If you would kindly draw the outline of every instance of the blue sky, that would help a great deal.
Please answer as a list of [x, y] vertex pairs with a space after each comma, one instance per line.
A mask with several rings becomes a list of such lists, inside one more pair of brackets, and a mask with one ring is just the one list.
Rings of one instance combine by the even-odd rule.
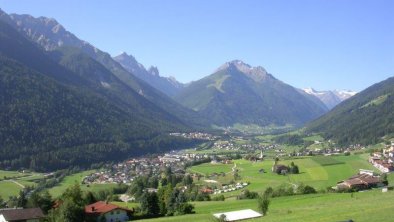
[[210, 74], [223, 63], [235, 59], [239, 59], [254, 66], [262, 66], [279, 79], [296, 87], [313, 87], [319, 90], [332, 89], [345, 89], [360, 90], [394, 75], [394, 1], [372, 0], [365, 1], [361, 0], [241, 0], [237, 1], [223, 0], [105, 0], [35, 0], [0, 0], [0, 7], [8, 13], [28, 14], [55, 18], [68, 30], [99, 48], [115, 56], [123, 51], [135, 56], [145, 66], [156, 65], [163, 76], [172, 75], [182, 82], [189, 82]]

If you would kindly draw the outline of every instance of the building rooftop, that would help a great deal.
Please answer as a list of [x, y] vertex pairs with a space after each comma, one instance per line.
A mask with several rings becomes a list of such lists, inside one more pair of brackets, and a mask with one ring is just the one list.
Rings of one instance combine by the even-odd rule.
[[6, 220], [9, 221], [18, 221], [32, 219], [40, 219], [45, 217], [41, 209], [39, 208], [28, 208], [24, 209], [0, 209], [0, 215], [3, 215]]
[[101, 214], [109, 212], [116, 209], [120, 209], [128, 211], [130, 211], [129, 209], [120, 207], [116, 205], [112, 204], [102, 201], [98, 201], [98, 202], [85, 206], [85, 213], [90, 214]]
[[229, 212], [217, 213], [213, 215], [217, 218], [220, 218], [222, 214], [226, 216], [226, 221], [235, 221], [249, 219], [253, 218], [262, 217], [263, 215], [255, 211], [250, 209], [246, 209], [246, 210], [233, 211]]

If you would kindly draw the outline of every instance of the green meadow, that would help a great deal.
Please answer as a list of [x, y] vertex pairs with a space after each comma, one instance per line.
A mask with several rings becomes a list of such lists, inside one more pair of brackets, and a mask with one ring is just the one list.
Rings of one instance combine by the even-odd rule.
[[9, 196], [17, 196], [22, 188], [13, 182], [11, 181], [0, 181], [0, 196], [5, 200], [7, 200]]
[[43, 176], [42, 174], [33, 172], [25, 173], [20, 172], [16, 171], [10, 171], [0, 170], [0, 196], [4, 199], [8, 199], [9, 196], [17, 196], [22, 188], [22, 186], [34, 186], [37, 184], [33, 181], [39, 178], [42, 178]]
[[[303, 222], [307, 221], [316, 222], [316, 221], [323, 222], [346, 221], [351, 219], [358, 222], [383, 221], [392, 221], [394, 217], [393, 202], [394, 196], [394, 192], [383, 193], [379, 190], [366, 192], [354, 193], [352, 198], [350, 193], [334, 194], [324, 194], [302, 195], [275, 198], [271, 199], [269, 210], [266, 216], [257, 219], [245, 220], [248, 221], [254, 221], [275, 222], [282, 221]], [[196, 214], [144, 220], [141, 220], [145, 222], [181, 222], [188, 221], [199, 222], [214, 221], [212, 214], [245, 209], [250, 209], [257, 210], [257, 200], [227, 200], [223, 202], [218, 201], [202, 202], [194, 202]]]
[[10, 171], [0, 170], [0, 180], [6, 179], [22, 177], [31, 175], [28, 173], [23, 173], [16, 171]]
[[88, 191], [97, 192], [97, 191], [109, 189], [117, 186], [117, 184], [92, 184], [88, 185], [84, 184], [81, 184], [83, 178], [88, 175], [96, 171], [94, 170], [87, 170], [89, 171], [85, 171], [67, 176], [56, 186], [49, 189], [49, 193], [54, 197], [58, 197], [69, 187], [75, 184], [76, 183], [80, 184], [82, 190], [84, 191]]
[[[241, 177], [240, 181], [247, 182], [251, 184], [246, 188], [252, 191], [263, 192], [268, 186], [275, 187], [285, 183], [289, 184], [302, 183], [313, 186], [318, 190], [334, 186], [340, 181], [346, 179], [355, 174], [361, 169], [377, 170], [372, 165], [367, 162], [368, 154], [361, 155], [337, 156], [303, 157], [284, 160], [280, 160], [278, 164], [288, 165], [292, 162], [299, 166], [300, 174], [289, 174], [285, 176], [272, 173], [271, 169], [274, 163], [273, 159], [269, 159], [259, 162], [254, 162], [246, 160], [235, 160], [233, 164], [215, 164], [207, 163], [191, 167], [187, 171], [206, 175], [197, 183], [201, 183], [206, 179], [211, 179], [220, 182], [228, 182], [231, 175], [231, 169], [235, 164]], [[225, 177], [219, 176], [212, 178], [206, 177], [214, 172], [219, 173], [223, 172], [227, 173]], [[224, 193], [225, 197], [237, 196], [240, 190], [231, 192]], [[265, 173], [260, 173], [259, 169], [264, 169]]]

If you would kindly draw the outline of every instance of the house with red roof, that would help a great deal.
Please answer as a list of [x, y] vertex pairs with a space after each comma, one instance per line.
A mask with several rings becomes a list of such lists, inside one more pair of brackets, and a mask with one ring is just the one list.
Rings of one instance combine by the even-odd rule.
[[132, 213], [132, 211], [126, 208], [123, 208], [113, 204], [106, 202], [102, 201], [101, 201], [85, 206], [85, 215], [90, 219], [94, 220], [98, 222], [122, 222], [130, 220], [130, 217]]

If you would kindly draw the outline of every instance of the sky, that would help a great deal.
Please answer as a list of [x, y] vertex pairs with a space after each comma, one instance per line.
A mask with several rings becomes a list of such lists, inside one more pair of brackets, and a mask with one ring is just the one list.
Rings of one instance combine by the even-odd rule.
[[347, 89], [360, 91], [371, 85], [394, 75], [394, 1], [389, 0], [207, 0], [57, 0], [0, 0], [0, 8], [8, 13], [27, 14], [54, 18], [68, 30], [80, 38], [115, 56], [123, 52], [130, 54], [146, 67], [152, 65], [157, 66], [162, 76], [173, 76], [183, 83], [197, 80], [212, 73], [222, 64], [228, 61], [239, 59], [253, 66], [261, 66], [280, 80], [298, 88], [312, 87], [318, 90]]

